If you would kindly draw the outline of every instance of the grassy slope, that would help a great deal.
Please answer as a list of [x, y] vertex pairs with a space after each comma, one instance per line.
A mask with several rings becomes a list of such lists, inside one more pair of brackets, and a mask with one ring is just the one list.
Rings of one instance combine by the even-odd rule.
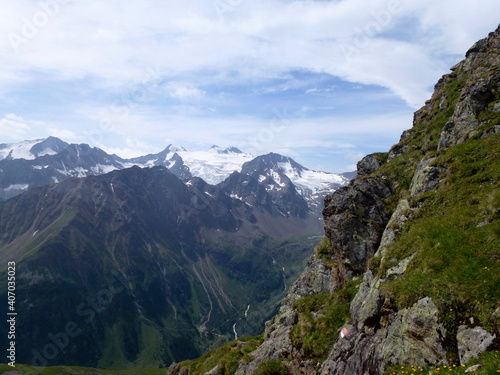
[[[400, 228], [397, 240], [390, 248], [384, 262], [377, 261], [371, 262], [371, 266], [381, 278], [386, 270], [411, 254], [416, 253], [405, 274], [397, 280], [383, 284], [382, 291], [400, 309], [408, 307], [424, 296], [431, 296], [439, 309], [450, 338], [448, 344], [448, 355], [450, 363], [458, 363], [455, 335], [458, 326], [473, 317], [476, 325], [480, 325], [500, 338], [499, 321], [492, 316], [500, 302], [500, 135], [493, 135], [483, 139], [476, 136], [461, 145], [438, 151], [437, 147], [441, 131], [450, 118], [467, 78], [465, 73], [458, 80], [453, 72], [437, 94], [443, 101], [431, 103], [432, 107], [412, 130], [414, 134], [402, 142], [400, 146], [407, 146], [409, 151], [384, 164], [375, 174], [382, 177], [394, 192], [393, 197], [385, 201], [388, 212], [393, 212], [400, 198], [409, 199], [412, 207], [419, 207], [417, 213]], [[292, 331], [291, 338], [295, 347], [303, 350], [306, 358], [324, 361], [342, 324], [349, 319], [349, 305], [355, 293], [355, 283], [350, 281], [344, 289], [329, 295], [308, 296], [296, 302], [296, 306], [301, 314], [298, 323]], [[430, 157], [437, 157], [433, 163], [444, 168], [437, 190], [410, 199], [409, 189], [412, 177], [419, 162]], [[469, 364], [481, 363], [485, 367], [476, 374], [491, 374], [500, 372], [500, 355], [494, 350]], [[500, 113], [492, 111], [495, 101], [479, 117], [485, 122], [479, 129], [479, 134], [500, 123]], [[451, 368], [415, 369], [414, 373], [464, 373], [464, 368], [453, 364]], [[324, 243], [316, 248], [317, 254], [326, 260], [325, 264], [332, 266], [330, 250]], [[412, 367], [387, 369], [386, 374], [412, 373]], [[380, 159], [387, 160], [387, 154], [379, 154]]]

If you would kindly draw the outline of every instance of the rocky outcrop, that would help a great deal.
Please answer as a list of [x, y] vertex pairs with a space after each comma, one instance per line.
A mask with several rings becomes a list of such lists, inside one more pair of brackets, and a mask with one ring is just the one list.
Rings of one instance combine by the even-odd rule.
[[279, 311], [272, 323], [267, 324], [266, 331], [266, 338], [272, 332], [283, 326], [290, 326], [296, 323], [297, 317], [297, 313], [293, 306], [296, 301], [303, 297], [318, 294], [327, 293], [331, 293], [338, 289], [341, 285], [335, 270], [326, 266], [322, 260], [313, 254], [308, 260], [308, 266], [304, 272], [297, 281], [292, 284], [288, 293], [283, 301]]
[[452, 117], [444, 127], [439, 142], [439, 148], [445, 148], [462, 143], [470, 137], [477, 134], [476, 129], [482, 125], [483, 121], [479, 115], [488, 108], [489, 104], [500, 100], [500, 75], [499, 71], [500, 63], [500, 28], [484, 39], [479, 41], [467, 52], [465, 60], [455, 66], [453, 70], [458, 71], [466, 80], [465, 86], [462, 90], [459, 100], [456, 106]]
[[434, 190], [439, 182], [439, 174], [445, 171], [444, 167], [437, 166], [432, 164], [436, 158], [430, 158], [425, 160], [424, 160], [418, 164], [417, 168], [412, 180], [410, 187], [410, 195], [414, 197], [422, 193]]
[[380, 155], [378, 154], [371, 154], [366, 156], [361, 160], [357, 163], [357, 176], [365, 176], [371, 174], [377, 170], [381, 165]]
[[315, 373], [315, 365], [301, 361], [294, 361], [300, 355], [293, 346], [289, 336], [292, 328], [298, 321], [298, 313], [294, 306], [295, 302], [301, 298], [307, 296], [326, 293], [332, 293], [342, 286], [335, 269], [326, 266], [322, 259], [318, 257], [315, 254], [308, 259], [308, 266], [298, 280], [292, 284], [287, 295], [283, 301], [279, 311], [272, 321], [267, 322], [264, 336], [265, 340], [263, 344], [250, 354], [253, 360], [246, 364], [240, 364], [237, 374], [241, 375], [246, 374], [253, 374], [262, 363], [272, 360], [288, 360], [292, 361], [290, 365], [295, 368], [301, 368], [301, 373], [308, 373], [305, 369], [309, 369]]
[[424, 298], [408, 309], [404, 309], [398, 312], [387, 327], [380, 329], [376, 332], [361, 332], [352, 326], [353, 332], [344, 338], [340, 338], [335, 344], [330, 356], [323, 364], [320, 370], [320, 375], [356, 375], [360, 374], [375, 375], [382, 374], [387, 366], [405, 363], [411, 363], [415, 366], [433, 366], [447, 363], [445, 356], [446, 352], [443, 346], [443, 339], [445, 335], [445, 330], [439, 322], [438, 310], [432, 301], [428, 298]]
[[400, 156], [409, 151], [409, 146], [403, 143], [403, 141], [410, 137], [414, 134], [414, 130], [413, 129], [409, 129], [404, 131], [403, 131], [402, 135], [401, 135], [399, 143], [391, 147], [387, 157], [387, 161], [389, 161], [396, 157]]
[[463, 325], [458, 328], [457, 339], [459, 355], [461, 364], [464, 364], [475, 358], [490, 348], [495, 342], [496, 336], [489, 333], [481, 327], [469, 328]]
[[[402, 248], [395, 246], [402, 233], [410, 232], [430, 207], [420, 194], [429, 193], [447, 186], [440, 180], [448, 177], [455, 165], [438, 150], [438, 140], [441, 149], [464, 142], [475, 134], [484, 137], [498, 133], [498, 114], [491, 123], [485, 113], [500, 113], [499, 81], [500, 77], [500, 28], [486, 39], [477, 43], [468, 51], [466, 60], [454, 67], [454, 72], [445, 76], [436, 84], [433, 96], [414, 116], [414, 128], [404, 132], [398, 145], [393, 146], [388, 154], [369, 154], [358, 163], [358, 176], [347, 186], [339, 189], [332, 195], [325, 198], [324, 220], [326, 236], [332, 248], [312, 256], [304, 273], [292, 286], [277, 315], [267, 324], [263, 344], [250, 355], [252, 361], [240, 364], [237, 374], [254, 374], [262, 363], [272, 360], [284, 361], [290, 374], [382, 375], [389, 366], [407, 365], [431, 367], [448, 365], [446, 350], [458, 348], [461, 364], [489, 349], [496, 338], [481, 328], [458, 327], [457, 348], [451, 335], [463, 318], [457, 313], [453, 317], [457, 323], [450, 322], [447, 302], [440, 294], [410, 292], [409, 297], [399, 295], [408, 287], [404, 282], [413, 281], [411, 273], [421, 260], [420, 244], [413, 247], [406, 236]], [[346, 303], [335, 307], [349, 308], [349, 317], [337, 335], [321, 338], [328, 349], [315, 352], [313, 358], [323, 357], [332, 348], [327, 358], [322, 364], [312, 359], [302, 345], [297, 343], [295, 326], [306, 331], [312, 326], [302, 325], [306, 318], [321, 325], [327, 313], [316, 305], [316, 299], [299, 300], [304, 297], [324, 293], [338, 293], [334, 297], [349, 295]], [[498, 307], [491, 317], [496, 323], [499, 319], [500, 311]], [[363, 281], [356, 286], [359, 275], [363, 275]], [[336, 320], [334, 328], [330, 332], [335, 331], [340, 324]], [[477, 226], [491, 225], [489, 220]], [[304, 310], [303, 306], [317, 311]], [[406, 154], [399, 160], [391, 160]], [[326, 301], [341, 301], [333, 298]], [[385, 163], [392, 163], [385, 169]]]
[[373, 328], [379, 323], [381, 312], [381, 310], [384, 300], [379, 290], [380, 280], [373, 277], [371, 271], [367, 271], [364, 276], [363, 282], [360, 286], [358, 291], [351, 304], [350, 310], [351, 316], [355, 323], [355, 325], [358, 331], [368, 331]]
[[404, 223], [412, 214], [416, 209], [410, 207], [409, 203], [407, 199], [401, 199], [398, 203], [396, 210], [393, 213], [383, 232], [379, 248], [375, 254], [375, 257], [382, 258], [386, 255], [387, 247], [395, 241], [397, 233]]
[[383, 180], [373, 177], [366, 178], [356, 178], [349, 185], [338, 190], [332, 195], [325, 198], [325, 208], [323, 212], [325, 223], [325, 234], [330, 240], [335, 252], [338, 264], [342, 266], [341, 272], [345, 278], [353, 274], [363, 273], [366, 269], [368, 260], [374, 255], [380, 243], [383, 232], [390, 217], [386, 210], [382, 199], [390, 197], [392, 193]]

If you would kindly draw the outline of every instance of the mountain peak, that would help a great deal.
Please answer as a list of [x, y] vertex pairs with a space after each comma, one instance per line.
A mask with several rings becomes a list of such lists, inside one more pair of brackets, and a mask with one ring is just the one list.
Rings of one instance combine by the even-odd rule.
[[15, 143], [5, 144], [0, 144], [0, 160], [7, 159], [13, 160], [14, 159], [18, 159], [33, 160], [41, 156], [48, 155], [54, 155], [66, 148], [69, 144], [55, 137], [51, 136], [46, 138], [31, 140], [27, 140]]
[[165, 151], [170, 152], [185, 152], [187, 151], [184, 147], [178, 146], [171, 144], [165, 149]]
[[214, 145], [207, 151], [209, 152], [221, 154], [228, 154], [232, 153], [237, 154], [243, 154], [243, 152], [237, 148], [235, 147], [229, 147], [225, 149], [221, 149], [219, 146], [215, 145]]

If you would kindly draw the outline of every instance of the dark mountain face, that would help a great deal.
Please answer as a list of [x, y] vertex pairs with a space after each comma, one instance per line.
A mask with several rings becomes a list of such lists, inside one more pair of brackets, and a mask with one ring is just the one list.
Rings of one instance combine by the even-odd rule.
[[276, 215], [281, 215], [285, 217], [296, 217], [304, 219], [308, 216], [309, 211], [307, 203], [297, 192], [295, 187], [286, 175], [281, 173], [276, 176], [279, 182], [271, 177], [259, 173], [259, 171], [255, 171], [251, 174], [248, 174], [235, 172], [220, 185], [221, 190], [226, 192], [231, 196], [236, 197], [251, 206], [262, 207], [271, 214]]
[[[27, 189], [46, 185], [63, 181], [72, 177], [84, 177], [88, 175], [95, 175], [105, 173], [115, 169], [124, 168], [118, 163], [112, 157], [103, 151], [97, 148], [91, 148], [87, 145], [66, 144], [66, 146], [56, 154], [48, 154], [38, 157], [34, 160], [20, 159], [16, 159], [12, 160], [8, 159], [0, 160], [0, 201], [8, 199], [19, 194]], [[44, 148], [49, 146], [57, 148], [64, 143], [56, 138], [48, 138], [43, 142], [32, 147], [37, 149]]]
[[289, 240], [285, 242], [270, 237], [275, 225], [282, 227], [282, 236], [304, 233], [303, 221], [272, 216], [277, 209], [275, 203], [253, 207], [196, 177], [185, 184], [165, 167], [151, 168], [133, 168], [80, 179], [72, 178], [58, 184], [33, 189], [0, 205], [0, 269], [5, 270], [8, 261], [16, 261], [17, 307], [24, 317], [18, 321], [17, 362], [40, 365], [63, 364], [121, 368], [131, 363], [168, 363], [199, 355], [210, 343], [233, 335], [233, 329], [238, 329], [238, 335], [258, 333], [265, 319], [272, 314], [288, 280], [298, 273], [310, 247]]
[[297, 163], [292, 159], [288, 157], [279, 154], [273, 153], [269, 153], [269, 154], [258, 157], [251, 161], [244, 164], [242, 168], [242, 173], [252, 174], [257, 173], [271, 169], [275, 169], [279, 168], [279, 163], [290, 163], [291, 166], [298, 171], [304, 171], [306, 168]]
[[36, 157], [43, 156], [44, 150], [50, 150], [51, 152], [58, 153], [68, 147], [67, 143], [55, 137], [49, 137], [41, 142], [33, 146], [29, 151]]

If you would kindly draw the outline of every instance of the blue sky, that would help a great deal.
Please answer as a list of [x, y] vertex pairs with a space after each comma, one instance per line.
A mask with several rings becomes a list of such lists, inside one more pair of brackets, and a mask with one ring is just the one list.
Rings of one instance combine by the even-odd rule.
[[444, 0], [338, 0], [334, 1], [246, 0], [127, 1], [19, 0], [0, 6], [0, 144], [55, 135], [68, 142], [87, 143], [123, 157], [131, 157], [162, 150], [170, 143], [195, 151], [217, 144], [222, 147], [234, 146], [256, 155], [273, 151], [290, 156], [309, 168], [337, 172], [353, 170], [357, 161], [368, 153], [387, 150], [412, 123], [413, 112], [425, 103], [438, 79], [460, 60], [471, 45], [495, 29], [500, 21], [500, 3], [489, 0], [470, 1]]

